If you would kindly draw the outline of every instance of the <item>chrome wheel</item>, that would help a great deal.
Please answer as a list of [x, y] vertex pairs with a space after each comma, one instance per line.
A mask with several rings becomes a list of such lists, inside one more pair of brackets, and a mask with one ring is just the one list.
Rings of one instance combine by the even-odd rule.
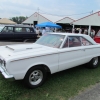
[[25, 85], [29, 87], [30, 88], [36, 88], [42, 85], [45, 81], [47, 77], [47, 73], [45, 69], [44, 70], [43, 66], [35, 66], [31, 68], [30, 68], [26, 74], [24, 78]]
[[35, 70], [30, 74], [29, 79], [29, 81], [31, 85], [38, 85], [40, 82], [41, 84], [41, 82], [43, 79], [43, 74], [41, 70]]
[[96, 58], [93, 58], [93, 64], [94, 66], [98, 64], [98, 57], [94, 57]]

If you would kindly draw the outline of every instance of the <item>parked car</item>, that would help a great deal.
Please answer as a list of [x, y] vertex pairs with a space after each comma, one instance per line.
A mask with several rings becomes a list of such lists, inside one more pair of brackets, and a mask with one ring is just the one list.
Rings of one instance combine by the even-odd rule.
[[6, 25], [4, 26], [0, 26], [1, 27], [0, 30], [0, 40], [23, 40], [23, 41], [27, 39], [31, 39], [36, 40], [37, 39], [37, 35], [34, 30], [33, 27], [25, 25]]
[[35, 88], [41, 86], [45, 81], [48, 74], [47, 73], [53, 74], [54, 73], [71, 68], [79, 65], [86, 64], [86, 63], [90, 65], [87, 67], [94, 68], [98, 67], [98, 58], [100, 55], [100, 45], [95, 42], [90, 36], [81, 34], [65, 33], [48, 33], [50, 34], [45, 34], [41, 37], [34, 43], [30, 44], [9, 45], [8, 45], [0, 47], [0, 70], [2, 74], [6, 79], [13, 78], [16, 80], [24, 80], [25, 84], [30, 88]]
[[95, 36], [94, 39], [95, 42], [100, 43], [100, 29]]

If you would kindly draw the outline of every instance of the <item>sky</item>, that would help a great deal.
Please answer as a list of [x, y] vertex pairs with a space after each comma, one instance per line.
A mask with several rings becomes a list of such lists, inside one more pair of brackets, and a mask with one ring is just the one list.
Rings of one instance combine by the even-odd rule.
[[59, 16], [64, 16], [69, 17], [75, 19], [81, 18], [95, 12], [100, 11], [100, 0], [0, 0], [0, 18], [10, 18], [18, 16], [25, 16], [29, 17], [30, 16], [34, 13], [36, 12], [49, 14]]

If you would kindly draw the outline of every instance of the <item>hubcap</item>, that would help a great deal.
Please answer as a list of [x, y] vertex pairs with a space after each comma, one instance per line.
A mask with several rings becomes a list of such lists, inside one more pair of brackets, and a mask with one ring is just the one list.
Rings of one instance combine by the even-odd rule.
[[96, 58], [93, 58], [93, 65], [97, 65], [98, 61], [98, 57], [94, 57]]
[[41, 70], [35, 70], [30, 74], [29, 78], [29, 82], [33, 85], [37, 85], [41, 82], [43, 78], [43, 74]]

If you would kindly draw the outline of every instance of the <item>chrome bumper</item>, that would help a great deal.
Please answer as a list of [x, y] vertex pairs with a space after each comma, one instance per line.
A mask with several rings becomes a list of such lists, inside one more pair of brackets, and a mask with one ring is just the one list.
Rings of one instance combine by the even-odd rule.
[[6, 79], [11, 78], [13, 78], [13, 75], [9, 75], [0, 65], [0, 71], [2, 74]]

